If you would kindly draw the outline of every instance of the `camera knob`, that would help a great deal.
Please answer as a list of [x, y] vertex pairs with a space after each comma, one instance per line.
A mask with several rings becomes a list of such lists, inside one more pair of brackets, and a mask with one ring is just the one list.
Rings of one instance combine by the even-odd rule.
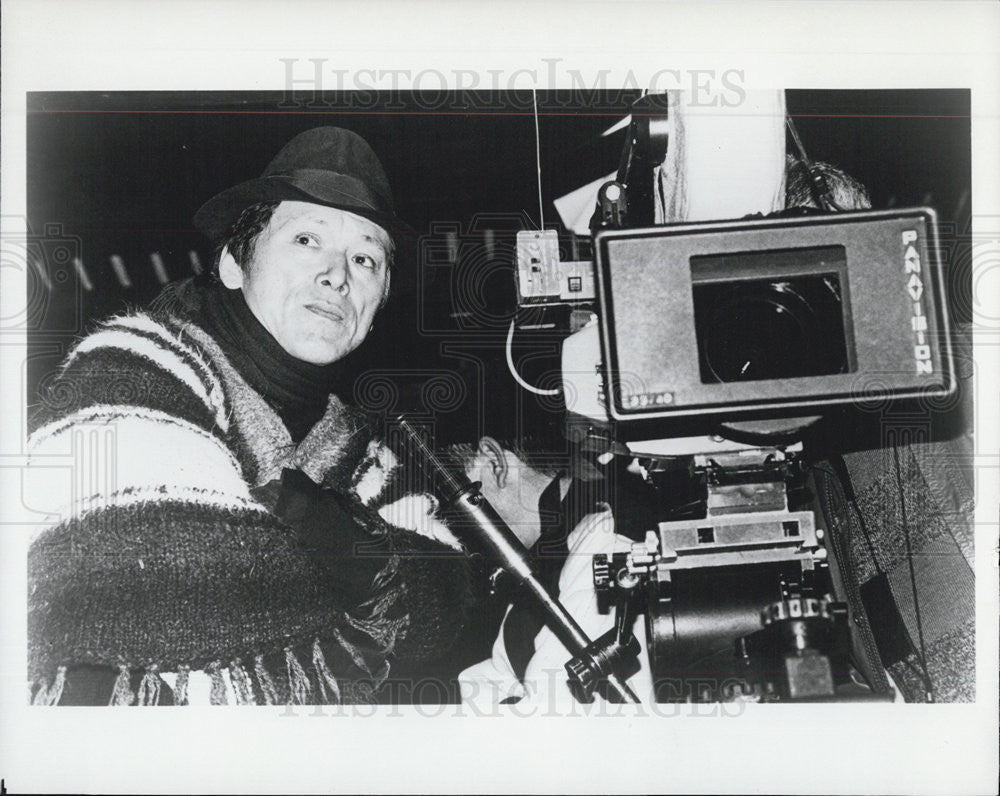
[[764, 627], [781, 621], [799, 619], [807, 619], [827, 616], [827, 608], [826, 601], [812, 597], [793, 597], [767, 605], [761, 612], [761, 622]]
[[598, 554], [593, 557], [592, 567], [593, 571], [593, 581], [596, 589], [601, 590], [606, 590], [610, 587], [611, 579], [610, 565], [608, 560], [608, 556], [604, 554]]
[[583, 693], [588, 694], [592, 693], [598, 681], [598, 674], [586, 659], [582, 655], [574, 658], [565, 664], [565, 668], [571, 680], [578, 684]]
[[613, 582], [611, 574], [611, 566], [607, 555], [600, 554], [593, 556], [592, 565], [593, 580], [599, 613], [607, 613], [611, 605], [611, 594]]

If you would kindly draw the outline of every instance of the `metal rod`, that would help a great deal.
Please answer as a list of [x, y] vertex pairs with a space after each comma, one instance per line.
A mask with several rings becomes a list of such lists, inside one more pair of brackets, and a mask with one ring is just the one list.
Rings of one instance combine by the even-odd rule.
[[[543, 614], [546, 622], [574, 657], [583, 654], [591, 641], [563, 605], [549, 593], [533, 572], [526, 548], [479, 490], [479, 484], [470, 481], [464, 474], [450, 471], [405, 418], [401, 417], [396, 420], [419, 465], [439, 490], [443, 508], [456, 520], [451, 528], [458, 536], [467, 538], [494, 558], [497, 564], [513, 576]], [[638, 703], [638, 698], [615, 673], [607, 673], [605, 679], [608, 689], [624, 702]]]

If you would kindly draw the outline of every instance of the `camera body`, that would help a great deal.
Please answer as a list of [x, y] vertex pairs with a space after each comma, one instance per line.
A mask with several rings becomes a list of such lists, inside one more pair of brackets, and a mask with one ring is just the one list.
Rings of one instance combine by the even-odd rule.
[[[824, 530], [816, 526], [813, 514], [788, 498], [801, 492], [810, 461], [796, 433], [830, 409], [856, 404], [947, 396], [956, 389], [933, 209], [918, 208], [886, 211], [823, 213], [598, 231], [593, 238], [594, 298], [577, 289], [580, 263], [559, 264], [555, 246], [526, 245], [518, 262], [520, 305], [561, 304], [596, 310], [596, 317], [563, 340], [562, 375], [570, 437], [588, 449], [630, 457], [649, 489], [663, 498], [663, 517], [629, 553], [594, 558], [594, 583], [605, 609], [615, 606], [617, 630], [596, 643], [589, 660], [616, 660], [629, 645], [620, 631], [636, 613], [645, 613], [647, 648], [658, 701], [750, 698], [768, 701], [858, 698], [849, 674], [850, 614], [859, 622], [862, 605], [845, 602], [844, 567], [836, 578], [829, 565]], [[681, 469], [701, 485], [700, 510], [679, 518], [669, 504], [675, 496], [668, 475]], [[888, 686], [873, 689], [867, 698], [890, 698]], [[576, 658], [566, 666], [571, 674], [582, 667]], [[736, 427], [757, 437], [740, 441]]]

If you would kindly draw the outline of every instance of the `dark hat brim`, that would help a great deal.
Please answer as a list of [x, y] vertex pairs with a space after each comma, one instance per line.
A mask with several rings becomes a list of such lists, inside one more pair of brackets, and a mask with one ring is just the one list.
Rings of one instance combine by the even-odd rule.
[[384, 209], [385, 203], [371, 193], [361, 181], [350, 176], [316, 169], [301, 169], [290, 175], [276, 175], [260, 177], [237, 185], [218, 194], [201, 206], [194, 216], [194, 225], [217, 244], [221, 242], [246, 208], [256, 203], [274, 201], [303, 201], [344, 210], [366, 218], [386, 230], [397, 244], [401, 243], [400, 236], [413, 232], [413, 228], [401, 220], [393, 211]]

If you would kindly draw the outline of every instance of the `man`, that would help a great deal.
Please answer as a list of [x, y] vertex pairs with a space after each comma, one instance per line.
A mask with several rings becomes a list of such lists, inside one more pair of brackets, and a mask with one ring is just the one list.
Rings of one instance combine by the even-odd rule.
[[[572, 477], [555, 466], [551, 444], [546, 451], [536, 440], [500, 441], [485, 435], [476, 446], [454, 445], [448, 449], [453, 459], [462, 466], [470, 480], [482, 482], [481, 491], [532, 554], [537, 573], [592, 640], [610, 628], [614, 616], [599, 614], [592, 579], [592, 556], [627, 549], [632, 539], [615, 532], [615, 518], [608, 504], [599, 500], [599, 483]], [[489, 658], [466, 669], [459, 676], [463, 701], [484, 705], [522, 701], [533, 705], [562, 704], [574, 698], [563, 666], [572, 656], [551, 630], [543, 626], [529, 606], [515, 602], [508, 606]], [[640, 669], [627, 682], [640, 695], [651, 693], [652, 685], [644, 652], [639, 659]], [[644, 629], [638, 620], [633, 630], [644, 645]]]
[[44, 475], [46, 458], [72, 445], [82, 449], [83, 461], [114, 463], [106, 472], [83, 467], [93, 486], [73, 496], [29, 549], [29, 674], [36, 704], [329, 703], [378, 700], [391, 663], [431, 659], [448, 651], [463, 624], [469, 589], [465, 559], [431, 536], [455, 541], [423, 511], [420, 535], [388, 524], [405, 516], [383, 498], [394, 461], [366, 417], [330, 393], [339, 361], [362, 344], [389, 292], [395, 240], [401, 229], [383, 167], [365, 140], [346, 130], [326, 126], [301, 133], [281, 150], [261, 176], [222, 192], [199, 209], [194, 223], [218, 244], [218, 279], [172, 288], [154, 310], [112, 318], [74, 347], [33, 419], [29, 445], [33, 469]]

